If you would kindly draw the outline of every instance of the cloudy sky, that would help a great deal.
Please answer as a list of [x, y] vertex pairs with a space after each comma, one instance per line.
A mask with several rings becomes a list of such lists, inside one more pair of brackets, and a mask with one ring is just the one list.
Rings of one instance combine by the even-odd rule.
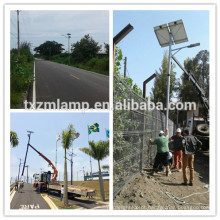
[[[107, 11], [67, 11], [53, 11], [22, 10], [20, 13], [20, 42], [27, 41], [33, 44], [33, 48], [32, 49], [37, 46], [38, 46], [46, 41], [56, 41], [63, 44], [65, 49], [67, 50], [67, 38], [61, 35], [71, 34], [71, 38], [70, 43], [74, 43], [80, 40], [84, 35], [88, 34], [96, 41], [101, 45], [105, 43], [109, 43], [109, 12]], [[11, 11], [10, 25], [11, 49], [17, 47], [17, 11]]]

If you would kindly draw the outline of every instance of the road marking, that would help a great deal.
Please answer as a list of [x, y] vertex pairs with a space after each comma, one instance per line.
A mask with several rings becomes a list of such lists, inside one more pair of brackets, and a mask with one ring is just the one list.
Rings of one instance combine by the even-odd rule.
[[34, 76], [33, 89], [33, 98], [32, 102], [34, 103], [34, 109], [36, 106], [36, 88], [35, 75], [35, 59], [34, 62]]
[[53, 202], [48, 196], [47, 194], [41, 194], [42, 197], [46, 202], [52, 210], [57, 210], [58, 208], [57, 207]]
[[14, 187], [12, 191], [10, 194], [10, 202], [11, 202], [16, 192]]
[[71, 76], [77, 79], [78, 80], [79, 80], [81, 79], [77, 77], [72, 74], [69, 76]]
[[35, 205], [35, 204], [31, 205], [20, 205], [20, 208], [18, 209], [22, 209], [26, 210], [31, 209], [40, 209], [40, 208], [39, 204]]

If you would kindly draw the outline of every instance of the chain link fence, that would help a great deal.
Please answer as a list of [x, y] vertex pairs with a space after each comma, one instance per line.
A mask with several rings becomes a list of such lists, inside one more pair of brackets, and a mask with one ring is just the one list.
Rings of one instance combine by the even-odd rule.
[[[137, 110], [122, 110], [121, 107], [129, 106], [128, 102], [134, 102], [144, 105], [142, 104], [147, 102], [139, 95], [129, 88], [128, 83], [123, 79], [116, 75], [114, 77], [114, 116], [113, 114], [114, 122], [113, 126], [114, 130], [113, 143], [114, 148], [113, 157], [113, 193], [114, 197], [137, 175], [142, 169], [152, 163], [156, 155], [156, 147], [148, 144], [151, 137], [153, 139], [159, 136], [158, 135], [160, 130], [165, 130], [165, 115], [161, 111], [155, 110], [150, 111], [148, 110], [141, 110], [141, 105], [139, 107]], [[169, 119], [169, 133], [170, 135], [174, 133], [174, 123]], [[127, 99], [127, 102], [123, 101]]]

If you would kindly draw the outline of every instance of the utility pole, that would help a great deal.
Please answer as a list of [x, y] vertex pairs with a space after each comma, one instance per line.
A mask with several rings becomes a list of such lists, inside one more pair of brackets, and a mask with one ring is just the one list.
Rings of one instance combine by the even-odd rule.
[[27, 184], [29, 179], [28, 174], [28, 169], [29, 165], [24, 166], [27, 167]]
[[20, 158], [19, 168], [18, 177], [18, 182], [19, 180], [20, 172], [20, 168], [22, 164], [21, 161], [23, 159]]
[[124, 60], [124, 78], [126, 78], [126, 74], [127, 66], [127, 57], [125, 57]]
[[18, 55], [20, 55], [20, 36], [19, 23], [19, 10], [17, 10], [17, 41], [18, 39], [17, 43]]

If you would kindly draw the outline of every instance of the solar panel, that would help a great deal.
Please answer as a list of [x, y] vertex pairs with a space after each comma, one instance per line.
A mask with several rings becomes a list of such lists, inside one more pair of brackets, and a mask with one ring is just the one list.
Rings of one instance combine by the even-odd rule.
[[173, 39], [175, 43], [175, 44], [184, 43], [182, 42], [187, 42], [188, 40], [188, 39], [184, 25], [182, 20], [178, 20], [173, 22], [168, 23], [169, 28], [172, 35]]

